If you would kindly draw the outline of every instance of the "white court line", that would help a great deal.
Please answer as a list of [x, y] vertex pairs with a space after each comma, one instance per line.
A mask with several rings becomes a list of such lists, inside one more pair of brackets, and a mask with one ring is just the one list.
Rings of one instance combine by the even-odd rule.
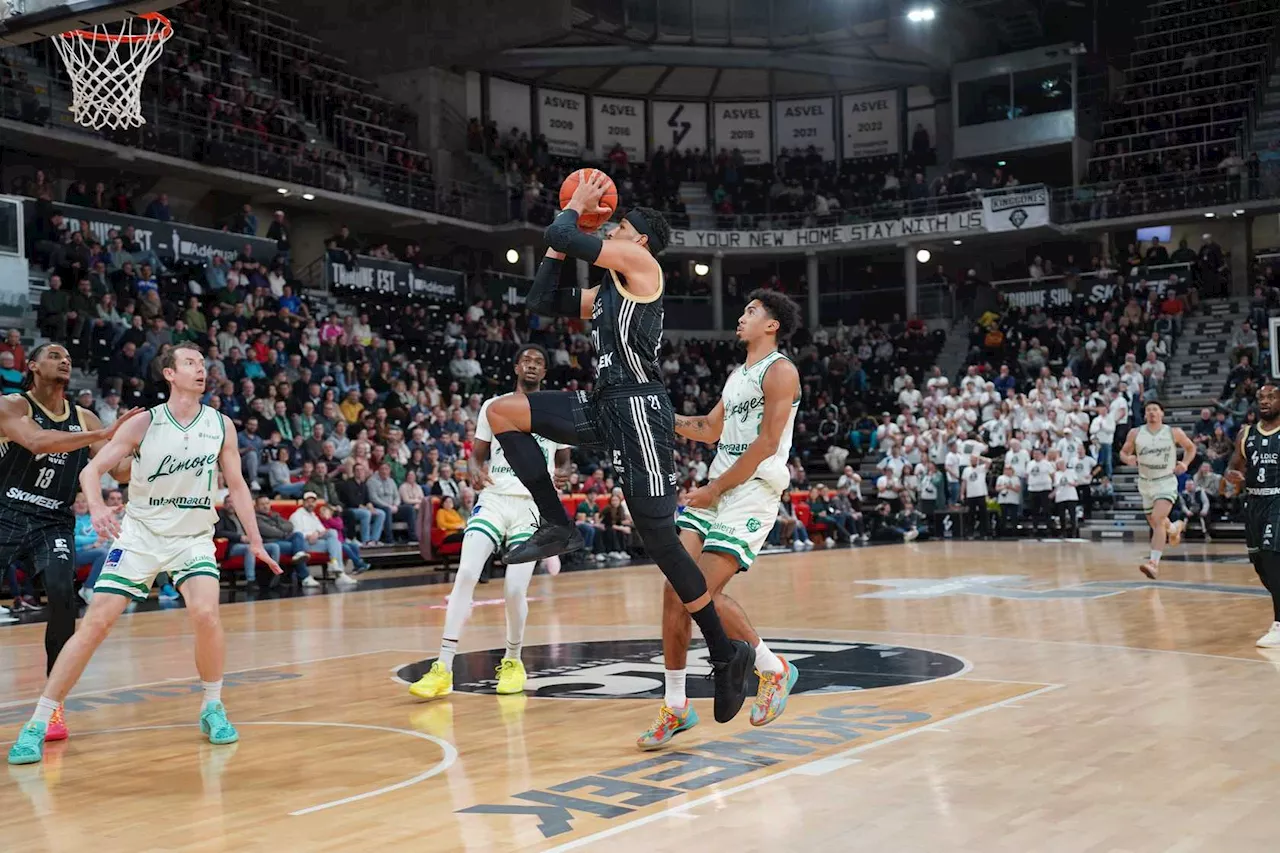
[[[345, 654], [298, 661], [289, 661], [242, 668], [226, 672], [223, 676], [269, 669], [312, 664], [355, 657], [393, 652], [398, 650], [381, 649], [372, 651]], [[167, 679], [114, 687], [108, 687], [68, 695], [66, 698], [75, 698], [99, 696], [109, 693], [198, 680], [198, 677], [184, 678]], [[9, 700], [0, 702], [0, 708], [36, 703], [37, 699], [27, 699], [25, 700]]]
[[[374, 790], [290, 812], [290, 816], [301, 816], [368, 799], [409, 787], [444, 772], [456, 762], [458, 755], [456, 748], [449, 742], [422, 732], [374, 725], [327, 722], [279, 721], [264, 721], [260, 722], [240, 722], [239, 726], [302, 726], [335, 727], [376, 731], [405, 735], [428, 741], [440, 747], [443, 753], [441, 760], [429, 769], [401, 782]], [[77, 737], [144, 731], [191, 728], [197, 724], [176, 724], [104, 729], [77, 733]]]
[[547, 849], [544, 853], [558, 853], [578, 849], [669, 817], [674, 813], [684, 813], [704, 804], [723, 799], [740, 792], [769, 784], [793, 775], [812, 775], [803, 771], [816, 763], [847, 759], [873, 749], [908, 738], [922, 732], [939, 728], [944, 724], [949, 724], [1003, 707], [1015, 701], [1024, 701], [1033, 697], [1059, 689], [1066, 685], [1050, 684], [1031, 692], [1009, 699], [974, 708], [942, 719], [936, 722], [901, 732], [896, 734], [811, 761], [805, 762], [795, 767], [723, 790], [597, 833]]

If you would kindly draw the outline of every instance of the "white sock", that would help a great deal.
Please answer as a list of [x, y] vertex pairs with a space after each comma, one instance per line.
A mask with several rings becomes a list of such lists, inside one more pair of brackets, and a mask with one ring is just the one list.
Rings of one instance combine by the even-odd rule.
[[784, 667], [780, 658], [766, 646], [762, 639], [755, 647], [755, 668], [762, 673], [781, 673]]
[[485, 564], [495, 547], [491, 539], [484, 534], [473, 531], [465, 534], [457, 573], [448, 601], [441, 648], [439, 659], [446, 670], [452, 672], [452, 664], [463, 627], [470, 614], [475, 588]]
[[687, 706], [688, 702], [685, 692], [686, 669], [678, 670], [665, 670], [665, 690], [664, 701], [667, 706], [673, 710], [682, 709]]
[[220, 679], [215, 682], [202, 682], [202, 686], [204, 694], [204, 698], [203, 702], [205, 706], [221, 701], [221, 694], [224, 681]]
[[440, 652], [437, 659], [446, 671], [452, 672], [452, 665], [457, 649], [458, 641], [446, 638], [442, 638]]
[[520, 660], [524, 634], [528, 613], [528, 586], [537, 564], [532, 562], [507, 566], [504, 584], [505, 607], [506, 613], [506, 650], [505, 659]]
[[57, 701], [41, 696], [38, 701], [31, 720], [35, 722], [39, 722], [47, 725], [60, 703]]
[[1150, 552], [1150, 557], [1151, 561], [1158, 563], [1162, 556], [1162, 551], [1152, 549]]

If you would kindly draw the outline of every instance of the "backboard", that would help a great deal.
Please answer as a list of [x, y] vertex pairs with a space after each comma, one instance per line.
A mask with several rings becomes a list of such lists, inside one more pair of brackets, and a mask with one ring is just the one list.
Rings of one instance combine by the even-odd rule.
[[162, 11], [180, 4], [183, 0], [0, 0], [0, 48], [45, 39], [69, 30], [90, 28], [95, 25], [137, 16], [142, 13]]

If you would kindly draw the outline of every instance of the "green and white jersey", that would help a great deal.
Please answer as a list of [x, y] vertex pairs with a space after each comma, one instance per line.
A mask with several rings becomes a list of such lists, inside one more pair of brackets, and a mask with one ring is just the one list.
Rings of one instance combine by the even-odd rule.
[[150, 425], [133, 458], [126, 514], [156, 535], [182, 537], [210, 534], [216, 519], [215, 498], [219, 457], [225, 437], [225, 422], [220, 412], [203, 405], [194, 420], [187, 427], [180, 424], [165, 404], [149, 409]]
[[1135, 444], [1140, 478], [1152, 480], [1173, 477], [1177, 458], [1176, 446], [1170, 426], [1164, 425], [1153, 434], [1145, 424], [1138, 428]]
[[[770, 365], [787, 357], [776, 350], [752, 365], [739, 367], [728, 378], [723, 389], [724, 423], [716, 454], [709, 471], [709, 479], [714, 480], [730, 468], [755, 440], [759, 434], [764, 412], [763, 378]], [[775, 453], [760, 464], [753, 478], [763, 480], [778, 494], [791, 482], [787, 464], [792, 444], [793, 429], [799, 401], [795, 399], [792, 403], [791, 412]]]
[[[500, 395], [484, 402], [477, 418], [475, 438], [490, 443], [489, 469], [492, 485], [486, 486], [483, 492], [518, 497], [531, 498], [531, 494], [515, 473], [506, 459], [501, 444], [495, 439], [488, 420], [488, 412], [490, 405], [494, 400], [506, 395]], [[533, 438], [537, 441], [546, 458], [549, 472], [554, 475], [556, 451], [570, 447], [535, 434]]]

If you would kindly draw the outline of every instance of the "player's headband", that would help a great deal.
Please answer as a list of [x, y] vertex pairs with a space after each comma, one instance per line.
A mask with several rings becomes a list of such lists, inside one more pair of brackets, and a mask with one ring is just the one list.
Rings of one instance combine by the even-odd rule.
[[651, 226], [647, 218], [638, 209], [632, 209], [623, 218], [628, 222], [640, 233], [648, 237], [648, 246], [654, 254], [661, 252], [666, 246]]

